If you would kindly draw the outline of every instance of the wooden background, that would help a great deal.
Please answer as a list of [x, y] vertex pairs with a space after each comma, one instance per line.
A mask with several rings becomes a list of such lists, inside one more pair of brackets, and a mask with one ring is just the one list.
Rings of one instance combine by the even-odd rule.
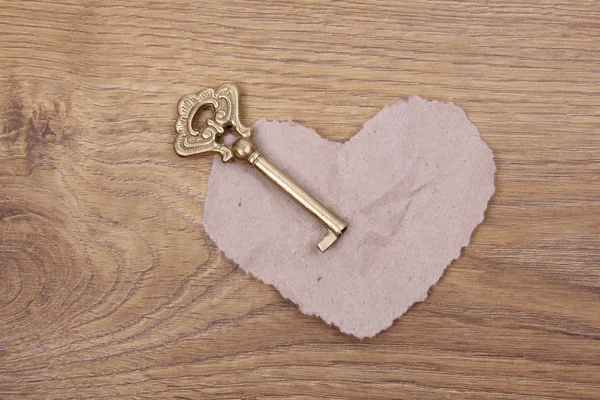
[[[600, 391], [600, 2], [592, 1], [294, 1], [247, 0], [243, 1], [1, 1], [0, 9], [0, 393], [2, 399], [64, 399], [87, 398], [152, 399], [290, 398], [303, 399], [599, 399]], [[495, 153], [497, 163], [497, 190], [486, 215], [463, 256], [451, 266], [428, 298], [376, 338], [360, 341], [303, 314], [271, 288], [242, 273], [209, 242], [201, 224], [210, 158], [180, 159], [173, 152], [175, 105], [181, 95], [227, 81], [237, 82], [243, 92], [243, 122], [248, 124], [260, 117], [281, 120], [294, 119], [337, 141], [349, 138], [384, 105], [413, 94], [462, 106]]]

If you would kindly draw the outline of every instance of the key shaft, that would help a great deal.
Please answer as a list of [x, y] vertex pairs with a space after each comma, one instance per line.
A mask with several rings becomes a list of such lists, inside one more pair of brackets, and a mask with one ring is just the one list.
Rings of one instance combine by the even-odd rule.
[[321, 252], [325, 252], [337, 239], [344, 231], [347, 227], [347, 223], [336, 215], [302, 188], [291, 178], [269, 161], [263, 154], [259, 152], [252, 140], [245, 138], [241, 138], [236, 141], [232, 147], [232, 151], [236, 158], [247, 162], [278, 187], [319, 221], [327, 229], [327, 233], [320, 241], [317, 246]]

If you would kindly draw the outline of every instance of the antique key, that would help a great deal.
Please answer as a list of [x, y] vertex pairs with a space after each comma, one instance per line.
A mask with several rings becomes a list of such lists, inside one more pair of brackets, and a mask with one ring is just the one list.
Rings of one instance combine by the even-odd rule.
[[[230, 83], [222, 85], [215, 89], [208, 88], [196, 94], [188, 94], [182, 97], [178, 103], [179, 118], [176, 123], [177, 136], [174, 144], [175, 152], [181, 156], [187, 156], [210, 152], [219, 153], [223, 162], [227, 162], [235, 158], [244, 161], [258, 170], [322, 223], [327, 230], [326, 234], [317, 245], [321, 252], [326, 251], [347, 228], [347, 223], [333, 213], [298, 185], [260, 153], [252, 139], [252, 130], [242, 125], [239, 119], [239, 94], [236, 86]], [[192, 127], [192, 121], [196, 113], [209, 106], [213, 107], [215, 111], [214, 118], [206, 120], [206, 126], [199, 132]], [[227, 127], [232, 127], [240, 137], [229, 147], [216, 140], [222, 137]]]

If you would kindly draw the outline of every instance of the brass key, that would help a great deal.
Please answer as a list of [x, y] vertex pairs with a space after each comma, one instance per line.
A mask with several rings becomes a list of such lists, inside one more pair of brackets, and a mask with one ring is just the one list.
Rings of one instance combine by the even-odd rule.
[[[333, 213], [298, 185], [260, 153], [252, 139], [252, 129], [243, 126], [239, 120], [239, 94], [236, 86], [230, 83], [222, 85], [215, 89], [208, 88], [196, 94], [189, 94], [182, 97], [178, 103], [179, 118], [176, 123], [177, 136], [174, 145], [176, 153], [181, 156], [187, 156], [211, 152], [219, 153], [223, 162], [227, 162], [235, 158], [244, 161], [258, 170], [322, 223], [328, 231], [317, 245], [321, 252], [326, 251], [347, 228], [347, 223]], [[214, 118], [206, 120], [206, 126], [199, 132], [192, 127], [192, 120], [197, 112], [209, 106], [213, 107], [215, 111]], [[227, 127], [232, 127], [240, 137], [230, 148], [216, 140], [225, 133]]]

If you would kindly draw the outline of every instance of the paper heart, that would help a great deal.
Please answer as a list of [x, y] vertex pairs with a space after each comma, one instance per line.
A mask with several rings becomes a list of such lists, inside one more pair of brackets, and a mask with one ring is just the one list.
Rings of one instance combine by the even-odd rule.
[[203, 222], [207, 232], [224, 254], [247, 272], [278, 289], [283, 296], [298, 304], [303, 313], [318, 316], [346, 333], [362, 338], [372, 336], [388, 327], [414, 303], [425, 299], [431, 286], [437, 282], [448, 264], [459, 256], [462, 248], [468, 244], [473, 230], [482, 221], [488, 201], [493, 194], [495, 165], [492, 152], [480, 138], [477, 128], [469, 122], [464, 112], [455, 105], [427, 101], [413, 95], [408, 101], [387, 106], [365, 125], [361, 131], [345, 143], [326, 141], [313, 130], [291, 122], [256, 121], [253, 128], [255, 140], [263, 153], [302, 186], [349, 223], [349, 228], [327, 252], [321, 254], [315, 245], [325, 232], [323, 227], [257, 172], [242, 163], [224, 164], [216, 157], [210, 175]]

